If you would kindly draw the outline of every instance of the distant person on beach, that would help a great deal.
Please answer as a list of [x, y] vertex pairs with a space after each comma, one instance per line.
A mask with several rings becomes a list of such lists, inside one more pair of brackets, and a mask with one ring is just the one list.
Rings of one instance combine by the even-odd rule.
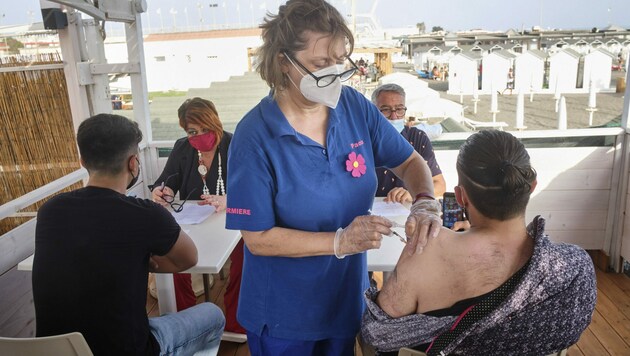
[[183, 231], [169, 212], [157, 203], [125, 195], [127, 190], [136, 183], [141, 173], [138, 148], [142, 135], [137, 123], [119, 115], [99, 114], [83, 121], [78, 128], [77, 137], [81, 163], [88, 171], [89, 179], [85, 187], [53, 197], [39, 209], [37, 217], [32, 280], [36, 319], [36, 337], [57, 335], [76, 331], [82, 333], [94, 355], [192, 355], [199, 351], [207, 353], [218, 348], [224, 325], [223, 313], [216, 305], [209, 303], [198, 304], [184, 311], [148, 319], [146, 311], [148, 272], [177, 273], [192, 267], [197, 263], [197, 250], [191, 238]]
[[440, 80], [440, 72], [437, 67], [438, 66], [434, 66], [431, 73], [433, 79], [436, 80]]
[[[434, 197], [441, 197], [445, 191], [446, 184], [440, 168], [436, 160], [432, 145], [426, 133], [415, 127], [410, 127], [405, 125], [406, 108], [405, 103], [406, 95], [404, 90], [401, 86], [391, 83], [382, 85], [376, 88], [372, 94], [372, 101], [393, 126], [414, 148], [424, 159], [430, 168], [434, 187]], [[403, 181], [399, 178], [390, 170], [385, 168], [380, 167], [376, 169], [378, 184], [376, 195], [378, 197], [387, 197], [386, 200], [396, 202], [412, 202], [412, 195], [406, 190]]]
[[505, 91], [509, 90], [510, 94], [511, 95], [514, 88], [514, 77], [513, 70], [511, 67], [508, 72], [507, 78], [506, 87], [500, 94], [502, 95], [506, 92]]

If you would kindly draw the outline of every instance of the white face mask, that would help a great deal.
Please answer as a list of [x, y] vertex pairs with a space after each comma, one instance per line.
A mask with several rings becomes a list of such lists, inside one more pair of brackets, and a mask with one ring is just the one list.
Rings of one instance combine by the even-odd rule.
[[[310, 74], [304, 74], [300, 82], [299, 90], [305, 98], [313, 102], [320, 103], [329, 107], [335, 109], [338, 103], [340, 97], [342, 85], [340, 79], [336, 78], [333, 83], [325, 87], [321, 88], [317, 86], [317, 81]], [[346, 67], [342, 64], [336, 64], [311, 73], [318, 77], [333, 74], [339, 74], [343, 72]], [[295, 65], [291, 59], [287, 57], [296, 69], [302, 74], [302, 71]], [[288, 76], [293, 85], [298, 88], [289, 76]]]
[[388, 120], [393, 127], [399, 132], [401, 132], [404, 128], [404, 119], [398, 119], [396, 120]]

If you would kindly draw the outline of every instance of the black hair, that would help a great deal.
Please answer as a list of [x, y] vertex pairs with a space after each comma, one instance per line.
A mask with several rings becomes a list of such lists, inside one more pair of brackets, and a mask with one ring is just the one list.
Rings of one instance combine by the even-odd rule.
[[77, 140], [79, 151], [85, 167], [89, 172], [96, 171], [101, 172], [106, 174], [115, 175], [121, 172], [126, 166], [126, 159], [131, 155], [138, 152], [138, 145], [142, 138], [142, 134], [137, 123], [122, 116], [110, 114], [98, 114], [87, 119], [80, 124], [77, 134]]
[[506, 220], [524, 214], [531, 192], [532, 185], [536, 178], [536, 172], [530, 164], [530, 158], [523, 144], [516, 138], [507, 132], [494, 130], [484, 130], [471, 135], [460, 148], [457, 160], [457, 168], [460, 184], [464, 187], [471, 202], [480, 213], [489, 218], [500, 220]]

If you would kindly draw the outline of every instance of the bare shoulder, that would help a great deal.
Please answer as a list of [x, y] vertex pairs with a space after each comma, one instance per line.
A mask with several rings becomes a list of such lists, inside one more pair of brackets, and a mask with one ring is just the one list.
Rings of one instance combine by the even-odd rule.
[[403, 252], [397, 264], [396, 268], [401, 273], [410, 272], [416, 274], [418, 267], [425, 265], [433, 265], [436, 261], [444, 259], [448, 252], [453, 250], [461, 238], [461, 234], [442, 227], [439, 234], [436, 238], [429, 239], [426, 246], [423, 249], [421, 253], [410, 253], [406, 248]]
[[395, 269], [390, 277], [385, 283], [377, 298], [377, 303], [386, 313], [395, 318], [416, 313], [423, 289], [432, 283], [436, 276], [441, 275], [442, 266], [449, 264], [444, 261], [445, 251], [449, 250], [452, 243], [449, 239], [456, 238], [455, 233], [444, 228], [437, 237], [429, 240], [421, 253], [410, 253], [408, 249], [403, 250]]

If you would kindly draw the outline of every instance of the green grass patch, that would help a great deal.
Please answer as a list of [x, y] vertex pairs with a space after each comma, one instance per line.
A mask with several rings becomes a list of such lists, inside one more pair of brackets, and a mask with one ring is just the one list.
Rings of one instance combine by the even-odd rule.
[[149, 92], [149, 99], [153, 99], [159, 97], [175, 97], [184, 96], [186, 95], [186, 91], [158, 91], [156, 92]]

